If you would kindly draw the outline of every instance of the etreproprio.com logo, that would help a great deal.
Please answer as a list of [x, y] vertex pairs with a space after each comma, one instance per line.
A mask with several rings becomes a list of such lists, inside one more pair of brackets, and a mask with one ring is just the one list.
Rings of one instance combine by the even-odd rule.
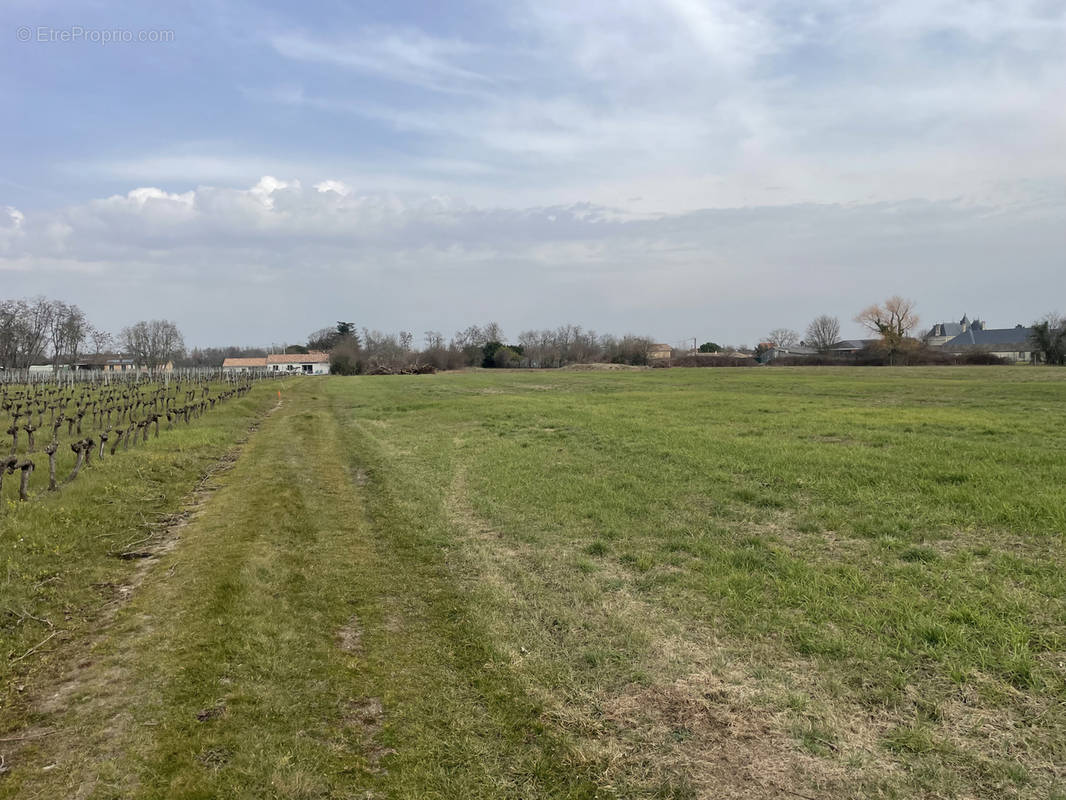
[[167, 43], [174, 41], [175, 35], [172, 29], [153, 29], [93, 28], [76, 25], [65, 27], [39, 26], [19, 26], [16, 30], [16, 41], [30, 43], [77, 43], [84, 42], [95, 44]]

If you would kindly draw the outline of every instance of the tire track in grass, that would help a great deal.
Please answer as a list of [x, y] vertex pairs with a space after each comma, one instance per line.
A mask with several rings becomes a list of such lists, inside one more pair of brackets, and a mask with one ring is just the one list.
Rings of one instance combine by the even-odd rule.
[[571, 736], [551, 723], [541, 703], [525, 691], [510, 669], [507, 655], [497, 649], [491, 632], [483, 627], [476, 605], [483, 600], [455, 570], [456, 544], [445, 498], [420, 481], [418, 461], [395, 447], [373, 423], [355, 418], [343, 391], [334, 392], [334, 411], [342, 422], [350, 471], [370, 475], [366, 507], [379, 565], [389, 565], [368, 576], [367, 589], [375, 599], [363, 639], [367, 653], [364, 671], [374, 694], [381, 693], [390, 719], [386, 724], [387, 743], [396, 749], [388, 777], [379, 784], [387, 797], [506, 797], [613, 798], [618, 794], [603, 780], [606, 764], [576, 746]]

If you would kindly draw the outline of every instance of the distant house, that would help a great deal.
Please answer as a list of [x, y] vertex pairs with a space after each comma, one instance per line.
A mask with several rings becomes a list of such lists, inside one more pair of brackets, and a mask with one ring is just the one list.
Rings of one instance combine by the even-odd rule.
[[[132, 357], [120, 356], [122, 357], [109, 358], [104, 361], [102, 369], [108, 372], [146, 371], [147, 367], [139, 366]], [[174, 366], [172, 360], [157, 366], [155, 370], [168, 372], [173, 370]]]
[[[113, 356], [113, 354], [90, 354], [80, 356], [75, 360], [64, 363], [58, 363], [54, 369], [56, 371], [104, 371], [108, 362]], [[53, 370], [52, 365], [48, 365], [47, 370]]]
[[930, 347], [941, 347], [951, 340], [971, 330], [984, 330], [985, 324], [980, 320], [969, 321], [968, 316], [964, 314], [958, 323], [946, 322], [936, 323], [921, 337], [923, 342]]
[[672, 348], [669, 344], [655, 343], [657, 344], [652, 344], [648, 352], [648, 359], [668, 359], [672, 357]]
[[225, 358], [222, 367], [223, 371], [238, 373], [249, 372], [263, 370], [267, 369], [267, 358], [265, 357], [235, 357]]
[[64, 368], [68, 368], [77, 371], [104, 371], [112, 357], [106, 354], [91, 354], [82, 357], [68, 366], [64, 365]]
[[318, 375], [330, 375], [330, 358], [328, 353], [322, 352], [310, 352], [305, 354], [271, 354], [266, 357], [266, 369], [276, 372], [282, 372]]
[[852, 340], [842, 340], [834, 344], [828, 349], [828, 353], [839, 355], [848, 355], [857, 353], [867, 348], [880, 343], [881, 339], [854, 339]]
[[760, 346], [760, 355], [758, 359], [761, 363], [768, 363], [776, 359], [785, 357], [800, 358], [807, 358], [819, 355], [819, 351], [815, 348], [806, 345], [801, 342], [800, 344], [787, 346], [778, 346], [772, 343], [765, 343], [765, 346]]
[[954, 355], [963, 355], [967, 353], [987, 353], [1015, 363], [1028, 363], [1039, 359], [1039, 354], [1035, 352], [1032, 342], [1033, 328], [1020, 325], [1007, 329], [996, 329], [976, 328], [971, 325], [967, 331], [958, 335], [942, 345], [941, 349]]

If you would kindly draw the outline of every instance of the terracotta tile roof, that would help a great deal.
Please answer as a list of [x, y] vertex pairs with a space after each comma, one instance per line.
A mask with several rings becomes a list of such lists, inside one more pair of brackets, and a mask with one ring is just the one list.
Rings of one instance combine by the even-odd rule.
[[225, 358], [222, 367], [265, 367], [268, 360], [264, 357], [236, 357]]
[[266, 364], [286, 364], [297, 363], [301, 364], [312, 363], [329, 363], [329, 354], [324, 352], [311, 352], [306, 354], [271, 354], [266, 357]]

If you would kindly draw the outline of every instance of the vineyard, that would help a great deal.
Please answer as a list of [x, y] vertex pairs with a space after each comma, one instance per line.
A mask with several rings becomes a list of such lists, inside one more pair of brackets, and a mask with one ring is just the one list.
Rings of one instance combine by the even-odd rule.
[[216, 371], [197, 373], [190, 371], [186, 375], [157, 377], [149, 375], [95, 376], [88, 380], [65, 379], [0, 383], [0, 425], [11, 441], [0, 461], [0, 501], [28, 501], [43, 492], [56, 492], [79, 477], [82, 471], [160, 437], [177, 426], [188, 426], [230, 399], [246, 394], [259, 376], [248, 374], [218, 378]]

